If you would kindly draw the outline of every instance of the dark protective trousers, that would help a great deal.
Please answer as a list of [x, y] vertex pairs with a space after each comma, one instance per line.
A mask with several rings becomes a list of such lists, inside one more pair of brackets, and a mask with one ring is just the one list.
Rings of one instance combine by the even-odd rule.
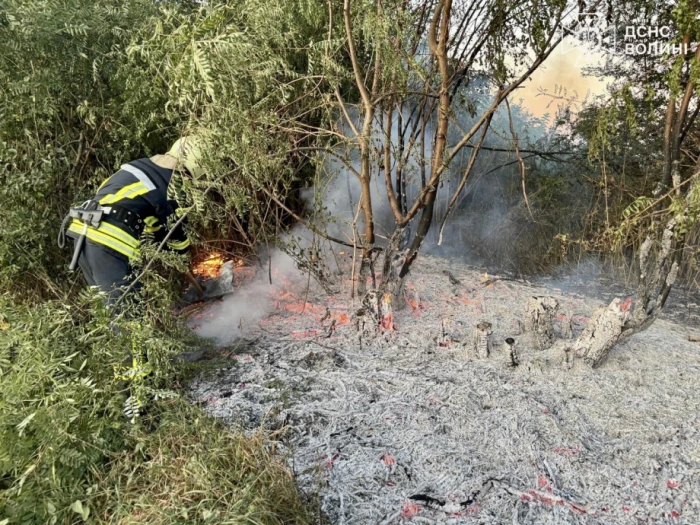
[[[97, 286], [108, 295], [106, 302], [109, 306], [114, 305], [131, 283], [133, 278], [132, 269], [128, 261], [107, 247], [94, 243], [86, 239], [80, 254], [78, 263], [89, 286]], [[140, 282], [131, 290], [136, 291], [140, 289]]]

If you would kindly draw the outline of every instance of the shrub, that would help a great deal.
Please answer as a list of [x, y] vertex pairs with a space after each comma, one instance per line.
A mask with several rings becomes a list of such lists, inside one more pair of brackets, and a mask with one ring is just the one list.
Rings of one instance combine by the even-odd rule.
[[[177, 378], [169, 357], [184, 349], [182, 333], [146, 315], [139, 324], [127, 321], [114, 324], [98, 298], [85, 292], [73, 301], [46, 301], [30, 307], [6, 295], [0, 296], [0, 509], [0, 523], [66, 523], [86, 521], [101, 523], [306, 523], [304, 507], [292, 479], [262, 432], [249, 439], [241, 433], [232, 433], [165, 388]], [[132, 425], [123, 410], [134, 386], [114, 378], [114, 367], [121, 364], [136, 340], [147, 353], [155, 371], [141, 386], [151, 401], [145, 414]]]

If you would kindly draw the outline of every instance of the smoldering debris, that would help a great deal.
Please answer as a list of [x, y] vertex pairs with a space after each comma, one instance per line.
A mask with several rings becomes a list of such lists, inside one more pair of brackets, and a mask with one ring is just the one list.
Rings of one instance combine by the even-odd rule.
[[[282, 251], [274, 249], [269, 256], [269, 266], [275, 272], [259, 272], [253, 276], [255, 269], [248, 267], [234, 267], [229, 260], [222, 268], [222, 275], [205, 283], [204, 288], [207, 295], [220, 295], [223, 300], [212, 304], [189, 319], [188, 325], [203, 337], [215, 339], [219, 344], [227, 344], [247, 331], [249, 327], [254, 326], [274, 308], [274, 298], [276, 293], [289, 282], [289, 278], [298, 278], [302, 275], [295, 267], [293, 260]], [[223, 271], [231, 274], [223, 276]]]
[[[269, 295], [269, 311], [256, 322], [245, 323], [240, 333], [257, 341], [242, 348], [221, 347], [222, 367], [204, 374], [191, 384], [191, 398], [224, 423], [254, 429], [262, 426], [279, 430], [280, 441], [302, 490], [317, 497], [331, 524], [406, 523], [498, 524], [509, 523], [700, 523], [700, 381], [700, 347], [687, 340], [687, 328], [664, 320], [617, 346], [601, 368], [594, 370], [581, 366], [569, 370], [547, 350], [537, 350], [531, 333], [520, 333], [529, 297], [551, 297], [559, 303], [559, 314], [553, 318], [553, 330], [559, 338], [569, 329], [578, 335], [599, 302], [575, 293], [560, 293], [527, 283], [494, 278], [455, 262], [424, 256], [416, 264], [407, 291], [408, 307], [394, 313], [393, 328], [361, 340], [352, 319], [361, 301], [350, 301], [347, 281], [342, 294], [328, 297], [312, 282], [307, 294], [305, 279], [291, 280]], [[490, 354], [480, 357], [471, 350], [473, 330], [481, 322], [490, 323]]]

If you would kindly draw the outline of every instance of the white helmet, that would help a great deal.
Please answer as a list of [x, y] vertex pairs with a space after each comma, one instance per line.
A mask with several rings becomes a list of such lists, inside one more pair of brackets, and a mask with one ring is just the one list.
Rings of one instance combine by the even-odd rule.
[[202, 175], [204, 171], [201, 165], [202, 153], [204, 142], [198, 135], [192, 134], [183, 137], [177, 140], [166, 154], [177, 159], [194, 177], [198, 177]]

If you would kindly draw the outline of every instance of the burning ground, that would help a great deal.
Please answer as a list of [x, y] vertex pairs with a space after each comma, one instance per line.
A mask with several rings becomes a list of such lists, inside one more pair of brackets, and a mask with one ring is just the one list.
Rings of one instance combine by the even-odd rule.
[[[233, 426], [276, 428], [300, 487], [319, 503], [324, 514], [334, 524], [415, 523], [700, 523], [700, 347], [689, 341], [687, 327], [660, 319], [652, 327], [617, 346], [602, 367], [566, 369], [531, 347], [520, 327], [528, 297], [552, 294], [560, 303], [559, 329], [566, 333], [569, 319], [576, 335], [600, 302], [582, 295], [489, 276], [453, 261], [423, 256], [416, 265], [407, 291], [408, 307], [395, 313], [393, 326], [374, 337], [360, 337], [352, 318], [360, 303], [349, 298], [349, 281], [338, 283], [343, 293], [330, 297], [305, 277], [281, 272], [273, 277], [274, 286], [253, 281], [230, 298], [191, 317], [194, 330], [232, 340], [219, 348], [215, 366], [191, 383], [191, 396], [212, 415]], [[488, 359], [479, 359], [464, 347], [476, 323], [491, 322], [493, 351]], [[501, 344], [509, 336], [519, 341], [520, 365], [512, 368]]]

